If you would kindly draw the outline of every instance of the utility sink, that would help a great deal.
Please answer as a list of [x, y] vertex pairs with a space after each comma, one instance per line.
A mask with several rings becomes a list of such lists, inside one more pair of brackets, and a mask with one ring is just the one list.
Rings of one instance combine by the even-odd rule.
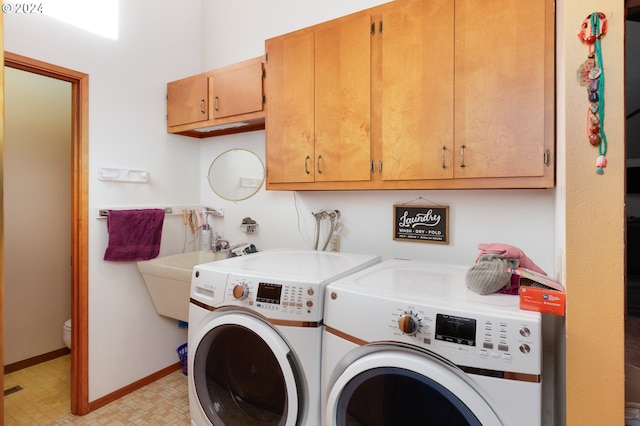
[[164, 256], [149, 260], [136, 262], [141, 273], [158, 314], [181, 321], [188, 322], [188, 318], [191, 276], [194, 266], [227, 258], [227, 252], [195, 251], [176, 255]]

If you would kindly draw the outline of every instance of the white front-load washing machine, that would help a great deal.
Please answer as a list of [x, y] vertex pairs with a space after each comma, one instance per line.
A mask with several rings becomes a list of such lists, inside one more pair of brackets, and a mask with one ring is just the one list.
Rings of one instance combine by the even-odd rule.
[[193, 270], [190, 296], [188, 342], [188, 382], [191, 423], [195, 426], [298, 425], [320, 425], [321, 351], [324, 292], [327, 283], [380, 262], [380, 257], [358, 254], [297, 250], [268, 250], [256, 253], [196, 266]]
[[482, 296], [467, 289], [465, 283], [466, 267], [436, 264], [423, 261], [391, 259], [331, 283], [326, 290], [322, 375], [323, 423], [329, 425], [399, 426], [404, 425], [511, 425], [541, 425], [542, 405], [541, 368], [542, 354], [541, 317], [540, 313], [519, 310], [517, 296], [498, 294]]

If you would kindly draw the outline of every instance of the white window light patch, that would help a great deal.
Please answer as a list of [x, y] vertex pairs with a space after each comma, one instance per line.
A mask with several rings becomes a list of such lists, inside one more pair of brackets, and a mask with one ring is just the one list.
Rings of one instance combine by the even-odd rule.
[[118, 34], [119, 0], [102, 0], [98, 1], [76, 0], [42, 0], [43, 13], [61, 21], [82, 29], [110, 39], [117, 40]]

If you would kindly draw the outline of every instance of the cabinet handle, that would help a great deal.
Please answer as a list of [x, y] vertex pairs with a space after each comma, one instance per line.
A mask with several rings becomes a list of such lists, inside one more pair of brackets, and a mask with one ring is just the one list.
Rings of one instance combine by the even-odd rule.
[[219, 109], [219, 98], [217, 95], [214, 99], [214, 108], [217, 112]]
[[383, 170], [382, 165], [382, 160], [379, 160], [379, 171], [381, 174]]
[[310, 169], [309, 171], [308, 165], [310, 160], [310, 156], [307, 155], [305, 159], [305, 170], [306, 174], [310, 174]]
[[371, 160], [370, 165], [370, 171], [371, 173], [375, 173], [375, 165], [374, 160]]
[[446, 158], [445, 154], [446, 150], [446, 146], [442, 146], [441, 156], [442, 162], [442, 168], [444, 169], [448, 168], [446, 166]]
[[322, 171], [320, 167], [320, 161], [322, 158], [322, 156], [320, 155], [318, 155], [317, 162], [317, 171], [320, 175], [322, 172]]
[[463, 143], [463, 145], [461, 145], [461, 162], [460, 167], [462, 168], [466, 167], [464, 161], [464, 152], [466, 147]]
[[205, 108], [205, 101], [203, 98], [200, 103], [200, 109], [202, 114], [205, 114], [206, 113]]

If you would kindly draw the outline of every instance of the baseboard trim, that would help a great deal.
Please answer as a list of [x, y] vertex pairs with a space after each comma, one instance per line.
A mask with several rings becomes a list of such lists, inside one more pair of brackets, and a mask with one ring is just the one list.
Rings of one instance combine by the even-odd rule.
[[172, 373], [182, 368], [179, 362], [178, 362], [159, 371], [130, 384], [98, 399], [89, 403], [89, 413], [108, 404], [155, 381]]
[[10, 364], [4, 366], [4, 374], [7, 374], [26, 368], [48, 361], [70, 354], [70, 350], [66, 347], [51, 352], [40, 355], [20, 361]]

